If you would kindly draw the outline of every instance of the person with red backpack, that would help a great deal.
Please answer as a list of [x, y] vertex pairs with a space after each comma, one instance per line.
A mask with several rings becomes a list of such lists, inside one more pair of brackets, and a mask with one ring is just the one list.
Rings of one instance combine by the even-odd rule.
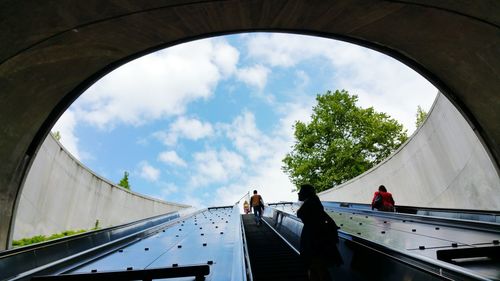
[[380, 185], [377, 192], [374, 193], [374, 196], [372, 200], [372, 205], [371, 203], [372, 210], [375, 209], [380, 210], [378, 211], [394, 212], [394, 207], [395, 203], [391, 193], [387, 192], [387, 190], [384, 185]]
[[264, 203], [262, 197], [257, 193], [257, 189], [253, 191], [253, 195], [250, 199], [250, 208], [253, 208], [253, 212], [255, 216], [255, 220], [258, 227], [259, 226], [261, 225], [262, 212], [264, 209]]

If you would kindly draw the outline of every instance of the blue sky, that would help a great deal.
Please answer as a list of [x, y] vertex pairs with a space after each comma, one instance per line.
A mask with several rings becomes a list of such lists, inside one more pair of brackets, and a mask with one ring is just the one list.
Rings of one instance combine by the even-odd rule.
[[116, 69], [90, 87], [63, 115], [52, 130], [61, 132], [61, 143], [82, 162], [98, 174], [116, 183], [128, 170], [133, 191], [168, 201], [184, 203], [199, 207], [232, 204], [249, 190], [258, 189], [267, 202], [296, 199], [292, 184], [281, 170], [281, 160], [293, 144], [293, 125], [296, 120], [308, 121], [315, 101], [315, 96], [328, 90], [343, 89], [359, 96], [359, 105], [363, 107], [373, 106], [376, 110], [385, 112], [403, 123], [409, 134], [413, 133], [417, 105], [429, 110], [437, 92], [435, 87], [414, 71], [392, 58], [368, 49], [347, 43], [315, 37], [270, 33], [250, 33], [211, 38], [182, 44], [145, 56]]

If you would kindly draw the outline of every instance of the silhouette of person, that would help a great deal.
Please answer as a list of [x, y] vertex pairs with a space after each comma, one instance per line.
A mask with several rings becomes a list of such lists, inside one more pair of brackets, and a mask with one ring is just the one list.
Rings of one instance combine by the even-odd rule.
[[303, 226], [300, 241], [300, 255], [308, 269], [309, 280], [332, 280], [331, 272], [334, 266], [340, 266], [343, 262], [336, 245], [338, 242], [337, 226], [332, 218], [325, 212], [322, 204], [315, 192], [315, 188], [309, 184], [304, 184], [300, 186], [300, 190], [298, 194], [299, 200], [304, 202], [297, 212], [297, 216], [302, 220]]
[[264, 203], [262, 198], [261, 195], [258, 194], [257, 190], [255, 190], [253, 191], [253, 195], [250, 199], [250, 208], [253, 208], [253, 210], [255, 217], [255, 221], [258, 227], [259, 226], [261, 225], [262, 212], [264, 209]]
[[375, 192], [373, 197], [371, 207], [372, 205], [372, 210], [376, 208], [377, 210], [382, 211], [393, 212], [395, 203], [391, 193], [387, 192], [387, 190], [384, 185], [380, 185], [378, 189], [379, 190]]

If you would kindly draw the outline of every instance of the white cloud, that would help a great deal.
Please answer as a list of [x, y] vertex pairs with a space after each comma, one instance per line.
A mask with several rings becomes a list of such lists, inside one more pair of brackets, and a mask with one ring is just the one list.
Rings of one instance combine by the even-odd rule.
[[149, 181], [154, 182], [158, 180], [160, 176], [160, 170], [155, 168], [146, 161], [144, 161], [139, 164], [139, 169], [140, 169], [139, 173], [141, 177]]
[[197, 140], [209, 136], [213, 134], [213, 129], [210, 123], [206, 122], [202, 122], [197, 119], [191, 118], [179, 117], [171, 126], [171, 131], [175, 132], [181, 136], [188, 138], [186, 139]]
[[253, 66], [239, 69], [236, 75], [239, 80], [249, 85], [256, 87], [261, 90], [266, 86], [268, 74], [270, 73], [270, 69], [262, 65], [255, 65]]
[[332, 68], [332, 83], [326, 86], [330, 89], [345, 89], [359, 96], [359, 104], [364, 107], [372, 106], [378, 111], [386, 112], [401, 122], [412, 132], [415, 128], [415, 120], [416, 108], [419, 103], [424, 109], [428, 110], [434, 101], [437, 90], [430, 82], [405, 65], [387, 56], [372, 50], [348, 43], [315, 37], [280, 34], [257, 34], [259, 35], [246, 37], [249, 56], [260, 64], [283, 67], [290, 67], [311, 59], [320, 59], [329, 62]]
[[187, 165], [185, 161], [181, 158], [178, 155], [175, 151], [163, 151], [165, 152], [161, 152], [158, 157], [158, 160], [167, 164], [172, 164], [177, 166], [186, 167]]
[[167, 132], [161, 131], [155, 132], [154, 136], [160, 140], [166, 145], [171, 146], [176, 144], [178, 138], [183, 137], [192, 140], [198, 140], [213, 135], [214, 131], [211, 124], [208, 122], [203, 122], [197, 119], [193, 118], [179, 117], [176, 121], [171, 124]]
[[257, 189], [266, 202], [297, 201], [296, 193], [291, 191], [296, 188], [290, 181], [287, 175], [281, 171], [282, 160], [294, 142], [292, 126], [296, 120], [305, 121], [310, 120], [311, 108], [315, 98], [311, 97], [307, 99], [298, 99], [294, 102], [286, 104], [281, 104], [277, 111], [280, 115], [280, 119], [271, 135], [266, 135], [256, 127], [254, 115], [249, 112], [244, 112], [231, 123], [221, 127], [229, 134], [234, 146], [246, 156], [257, 161], [246, 162], [237, 181], [225, 181], [221, 187], [216, 189], [214, 198], [205, 203], [209, 206], [232, 204], [238, 200], [247, 192]]
[[148, 193], [147, 195], [160, 200], [172, 202], [181, 203], [177, 200], [173, 199], [175, 195], [179, 192], [180, 188], [174, 183], [170, 182], [158, 182], [154, 184], [159, 187], [159, 192], [155, 190], [153, 193]]
[[195, 187], [200, 186], [204, 186], [213, 183], [226, 181], [239, 175], [244, 165], [244, 159], [238, 154], [223, 148], [218, 151], [213, 149], [209, 149], [203, 152], [198, 152], [193, 155], [195, 166], [195, 174], [191, 179], [191, 185]]
[[168, 183], [164, 185], [164, 186], [161, 190], [161, 194], [162, 198], [165, 198], [170, 195], [179, 191], [179, 190], [178, 186], [172, 183]]
[[60, 141], [67, 150], [77, 159], [81, 160], [81, 153], [78, 147], [79, 140], [75, 133], [75, 128], [77, 124], [75, 113], [71, 110], [67, 110], [60, 118], [54, 126], [52, 130], [54, 132], [59, 131], [61, 137]]
[[108, 129], [120, 123], [139, 125], [155, 119], [182, 114], [189, 102], [200, 99], [207, 99], [211, 97], [218, 82], [235, 72], [239, 54], [237, 50], [222, 39], [206, 39], [179, 45], [137, 59], [115, 70], [104, 77], [86, 91], [75, 104], [76, 110], [83, 120], [104, 129]]
[[220, 125], [228, 138], [232, 141], [234, 146], [244, 155], [249, 158], [253, 162], [258, 161], [264, 154], [267, 138], [257, 127], [255, 123], [255, 117], [253, 113], [246, 111], [239, 116], [237, 116], [231, 124]]

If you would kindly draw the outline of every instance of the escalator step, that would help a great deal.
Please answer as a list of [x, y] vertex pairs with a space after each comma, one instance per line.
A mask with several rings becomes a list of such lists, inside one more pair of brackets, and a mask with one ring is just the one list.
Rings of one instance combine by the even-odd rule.
[[298, 254], [289, 247], [274, 231], [264, 224], [258, 227], [255, 223], [254, 216], [250, 215], [243, 215], [243, 220], [253, 277], [253, 280], [258, 281], [272, 280], [276, 281], [283, 280], [308, 280], [306, 270]]

